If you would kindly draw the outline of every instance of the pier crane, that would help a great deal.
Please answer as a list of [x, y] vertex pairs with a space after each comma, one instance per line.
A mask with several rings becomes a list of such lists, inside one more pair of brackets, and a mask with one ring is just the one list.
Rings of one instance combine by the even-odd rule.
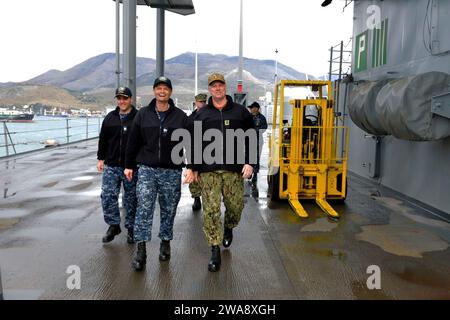
[[[272, 130], [270, 138], [269, 154], [268, 195], [272, 200], [287, 199], [293, 210], [302, 218], [307, 218], [308, 214], [299, 200], [314, 200], [325, 213], [333, 220], [339, 219], [339, 215], [328, 202], [329, 200], [344, 201], [347, 193], [347, 160], [348, 128], [334, 125], [337, 115], [334, 110], [334, 102], [332, 98], [332, 85], [331, 81], [305, 80], [282, 80], [276, 85], [274, 104]], [[306, 94], [301, 99], [295, 98], [290, 100], [285, 96], [286, 88], [294, 88], [301, 87], [313, 94]]]

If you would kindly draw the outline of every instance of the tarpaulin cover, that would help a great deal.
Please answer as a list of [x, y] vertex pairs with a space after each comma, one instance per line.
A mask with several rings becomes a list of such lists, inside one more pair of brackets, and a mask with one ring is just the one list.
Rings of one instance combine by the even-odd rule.
[[403, 78], [373, 82], [364, 82], [354, 87], [350, 98], [349, 113], [354, 123], [368, 133], [376, 135], [392, 135], [399, 139], [419, 141], [439, 140], [450, 136], [450, 119], [436, 115], [431, 112], [431, 98], [449, 91], [450, 75], [440, 72], [429, 72], [422, 74]]

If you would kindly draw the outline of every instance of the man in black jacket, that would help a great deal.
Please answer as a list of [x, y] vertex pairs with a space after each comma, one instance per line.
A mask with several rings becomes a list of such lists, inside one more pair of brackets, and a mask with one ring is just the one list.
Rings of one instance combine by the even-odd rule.
[[123, 184], [124, 193], [123, 198], [123, 205], [126, 211], [125, 226], [128, 230], [128, 235], [127, 239], [128, 243], [133, 243], [133, 232], [136, 209], [136, 181], [135, 177], [129, 181], [125, 177], [124, 173], [125, 161], [125, 152], [127, 145], [130, 128], [137, 111], [132, 104], [132, 94], [130, 89], [126, 87], [119, 87], [116, 91], [115, 95], [118, 105], [115, 110], [109, 113], [105, 118], [102, 124], [99, 140], [97, 157], [98, 159], [97, 168], [99, 172], [103, 172], [102, 183], [102, 191], [101, 196], [104, 219], [109, 226], [108, 230], [102, 240], [105, 243], [112, 241], [121, 231], [120, 226], [121, 221], [118, 200], [121, 184]]
[[[190, 128], [192, 139], [194, 141], [202, 140], [202, 150], [196, 150], [193, 142], [191, 158], [185, 176], [185, 184], [198, 180], [201, 186], [202, 192], [204, 223], [203, 229], [207, 240], [212, 249], [212, 255], [208, 267], [209, 271], [214, 272], [220, 270], [221, 260], [219, 244], [223, 243], [224, 247], [230, 247], [233, 237], [232, 230], [238, 225], [244, 205], [244, 180], [251, 177], [253, 170], [252, 164], [256, 164], [256, 134], [252, 117], [248, 110], [243, 106], [233, 102], [232, 98], [226, 94], [226, 86], [224, 76], [218, 73], [213, 73], [208, 78], [208, 89], [211, 96], [207, 105], [195, 115], [193, 124]], [[221, 221], [221, 198], [222, 196], [226, 209], [223, 229]], [[197, 132], [196, 127], [200, 123], [203, 131]], [[205, 137], [216, 134], [213, 140]], [[201, 162], [197, 164], [197, 159], [201, 153]], [[198, 137], [199, 133], [203, 137]]]
[[260, 168], [260, 160], [263, 144], [263, 135], [264, 131], [268, 128], [266, 117], [260, 113], [260, 107], [259, 103], [255, 101], [248, 107], [253, 117], [254, 124], [258, 134], [257, 137], [258, 142], [257, 145], [258, 149], [257, 153], [258, 157], [256, 166], [254, 166], [254, 171], [252, 179], [253, 187], [256, 188], [257, 178], [257, 174]]
[[142, 270], [146, 263], [146, 242], [150, 241], [156, 197], [158, 197], [160, 209], [160, 227], [159, 238], [161, 239], [159, 261], [165, 261], [170, 259], [170, 241], [173, 237], [173, 225], [177, 208], [181, 195], [181, 174], [183, 163], [175, 163], [171, 157], [173, 148], [177, 145], [177, 141], [170, 141], [173, 131], [186, 127], [187, 117], [186, 113], [175, 106], [171, 98], [172, 90], [172, 85], [169, 79], [163, 76], [155, 79], [153, 87], [154, 98], [147, 107], [140, 109], [134, 121], [127, 150], [125, 175], [131, 180], [136, 165], [138, 178], [137, 187], [137, 198], [138, 202], [134, 230], [134, 239], [137, 244], [137, 249], [132, 265], [135, 270]]

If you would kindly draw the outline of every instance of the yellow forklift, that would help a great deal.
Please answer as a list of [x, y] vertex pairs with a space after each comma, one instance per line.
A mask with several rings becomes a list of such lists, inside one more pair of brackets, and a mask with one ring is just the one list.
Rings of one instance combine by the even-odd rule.
[[[348, 128], [334, 125], [338, 115], [334, 110], [334, 102], [332, 98], [332, 85], [331, 81], [307, 80], [282, 80], [276, 85], [273, 114], [272, 131], [270, 136], [269, 155], [268, 195], [272, 200], [287, 199], [295, 212], [302, 218], [307, 218], [308, 214], [298, 200], [314, 200], [329, 217], [334, 220], [339, 219], [339, 214], [329, 204], [327, 200], [344, 201], [347, 193], [347, 162]], [[295, 89], [300, 86], [304, 89], [302, 97], [285, 101], [286, 88]]]

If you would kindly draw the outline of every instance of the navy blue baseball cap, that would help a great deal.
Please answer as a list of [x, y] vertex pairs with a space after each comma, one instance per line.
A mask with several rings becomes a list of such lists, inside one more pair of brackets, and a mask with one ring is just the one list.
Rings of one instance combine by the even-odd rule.
[[127, 87], [120, 87], [116, 89], [115, 93], [115, 97], [122, 96], [128, 98], [132, 96], [132, 94], [131, 90]]
[[246, 108], [250, 108], [250, 109], [254, 107], [257, 107], [259, 110], [260, 106], [259, 103], [255, 101], [256, 102], [254, 102]]
[[164, 76], [159, 76], [161, 77], [156, 78], [154, 82], [153, 87], [154, 88], [160, 84], [162, 83], [169, 87], [172, 91], [172, 84], [170, 79]]

